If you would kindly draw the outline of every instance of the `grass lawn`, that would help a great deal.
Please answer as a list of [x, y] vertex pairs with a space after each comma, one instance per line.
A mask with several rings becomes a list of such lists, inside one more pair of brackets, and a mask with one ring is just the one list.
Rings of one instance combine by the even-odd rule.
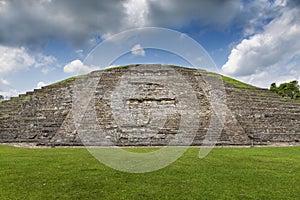
[[[216, 148], [204, 159], [198, 159], [198, 148], [191, 148], [179, 159], [171, 165], [158, 171], [142, 174], [132, 174], [116, 171], [100, 163], [83, 148], [28, 149], [0, 146], [0, 199], [231, 199], [300, 199], [300, 147], [229, 148]], [[145, 151], [145, 149], [134, 149], [134, 151]]]

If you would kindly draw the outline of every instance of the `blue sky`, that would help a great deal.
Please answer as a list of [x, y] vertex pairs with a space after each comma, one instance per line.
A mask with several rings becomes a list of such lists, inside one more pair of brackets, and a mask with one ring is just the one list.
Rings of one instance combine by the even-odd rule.
[[[74, 0], [0, 0], [0, 94], [7, 96], [12, 96], [79, 74], [107, 67], [85, 66], [84, 61], [85, 57], [99, 44], [108, 38], [120, 32], [136, 28], [149, 27], [159, 27], [171, 29], [185, 34], [199, 43], [213, 59], [220, 73], [260, 87], [268, 87], [272, 82], [280, 83], [293, 80], [300, 80], [300, 3], [296, 0], [259, 0], [253, 1], [231, 0], [226, 1], [218, 0], [163, 0], [128, 0], [120, 1], [92, 0], [88, 1]], [[118, 59], [110, 65], [121, 65], [133, 63], [163, 63], [179, 65], [188, 65], [188, 63], [177, 55], [157, 49], [145, 49], [138, 42], [129, 52]]]

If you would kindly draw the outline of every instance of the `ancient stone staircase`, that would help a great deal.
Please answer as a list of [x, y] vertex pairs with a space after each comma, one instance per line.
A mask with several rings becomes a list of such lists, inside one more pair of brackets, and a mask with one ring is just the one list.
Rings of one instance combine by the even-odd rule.
[[254, 142], [263, 144], [275, 142], [299, 142], [300, 136], [300, 102], [280, 97], [276, 94], [265, 89], [255, 88], [240, 88], [226, 83], [227, 98], [231, 100], [228, 103], [228, 107], [234, 112], [235, 116], [245, 131], [245, 132]]
[[[178, 81], [187, 81], [198, 99], [198, 109], [189, 109], [191, 113], [196, 112], [200, 115], [197, 124], [191, 124], [189, 128], [196, 128], [196, 136], [185, 130], [183, 140], [193, 140], [192, 145], [202, 145], [210, 125], [213, 111], [211, 104], [207, 82], [208, 78], [223, 79], [217, 75], [212, 76], [209, 72], [187, 68], [171, 67], [169, 72], [158, 65], [148, 65], [149, 69], [157, 67], [156, 74], [150, 70], [139, 71], [144, 77], [132, 81], [129, 76], [124, 76], [129, 72], [134, 76], [138, 77], [136, 70], [143, 66], [135, 65], [91, 73], [90, 76], [75, 78], [38, 89], [0, 103], [0, 143], [20, 142], [35, 143], [41, 145], [116, 145], [121, 146], [166, 145], [175, 138], [180, 128], [181, 116], [175, 113], [170, 113], [161, 128], [149, 125], [149, 120], [153, 123], [161, 124], [151, 117], [152, 108], [160, 109], [165, 108], [172, 110], [172, 106], [179, 107], [177, 94], [183, 91], [175, 88], [169, 91], [167, 79]], [[283, 143], [300, 143], [300, 101], [289, 100], [267, 90], [248, 86], [235, 84], [224, 79], [224, 84], [227, 106], [226, 116], [223, 129], [217, 141], [217, 145], [241, 145]], [[137, 113], [135, 119], [137, 124], [124, 120], [126, 117], [120, 118], [121, 122], [116, 122], [115, 118], [119, 108], [113, 108], [112, 96], [116, 95], [115, 90], [119, 87], [124, 90], [119, 84], [125, 81], [132, 87], [138, 88], [138, 96], [125, 99], [125, 105], [134, 112], [142, 107], [143, 116]], [[81, 122], [76, 121], [73, 116], [77, 110], [74, 106], [75, 86], [83, 91], [90, 90], [90, 85], [85, 84], [88, 79], [98, 81], [92, 95], [92, 100], [89, 104]], [[100, 134], [88, 125], [92, 122], [100, 128], [104, 135], [97, 135]], [[152, 79], [147, 80], [144, 78], [153, 75], [161, 77], [160, 82]], [[181, 78], [177, 80], [174, 74], [178, 73]], [[95, 117], [91, 116], [88, 112], [95, 112]], [[186, 122], [195, 120], [191, 118]], [[192, 106], [187, 102], [186, 106]], [[124, 115], [121, 111], [120, 116]]]

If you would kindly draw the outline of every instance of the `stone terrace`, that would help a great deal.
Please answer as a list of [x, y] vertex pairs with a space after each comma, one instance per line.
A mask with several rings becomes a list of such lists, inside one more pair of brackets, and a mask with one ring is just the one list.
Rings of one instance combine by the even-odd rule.
[[[171, 110], [175, 107], [181, 109], [177, 95], [182, 91], [174, 89], [170, 90], [168, 79], [183, 86], [183, 79], [188, 82], [198, 100], [198, 108], [193, 109], [189, 112], [197, 112], [199, 116], [195, 138], [185, 131], [185, 139], [193, 139], [193, 145], [202, 145], [209, 127], [212, 111], [207, 79], [224, 79], [227, 106], [228, 108], [224, 128], [218, 140], [217, 145], [262, 145], [276, 143], [284, 143], [299, 144], [300, 138], [300, 101], [289, 100], [269, 91], [233, 81], [215, 74], [200, 70], [178, 67], [169, 67], [171, 71], [167, 71], [160, 65], [133, 65], [125, 67], [93, 72], [86, 76], [73, 78], [23, 94], [9, 100], [0, 103], [0, 143], [36, 143], [40, 145], [49, 145], [74, 146], [86, 144], [107, 146], [112, 144], [105, 141], [110, 140], [114, 145], [123, 146], [154, 146], [167, 145], [178, 134], [181, 117], [177, 112], [169, 114], [160, 130], [150, 124], [161, 123], [152, 118], [150, 106], [158, 109], [167, 108]], [[96, 134], [83, 136], [86, 124], [91, 122], [84, 119], [80, 125], [80, 135], [75, 124], [72, 109], [72, 102], [75, 91], [74, 86], [77, 82], [82, 90], [88, 89], [84, 83], [89, 79], [97, 81], [92, 100], [87, 107], [87, 111], [94, 109], [96, 119], [92, 119], [103, 133], [105, 139], [98, 139], [103, 137]], [[122, 112], [114, 111], [111, 98], [116, 90], [124, 81], [130, 85], [128, 87], [139, 88], [136, 96], [125, 99], [126, 106], [134, 111], [141, 109], [142, 115], [136, 114], [136, 118], [131, 121], [124, 116]], [[151, 67], [157, 69], [154, 75], [161, 77], [157, 80], [144, 78], [154, 72], [150, 70], [142, 72], [144, 77], [131, 80], [127, 73], [131, 70], [139, 69], [141, 67]], [[123, 117], [120, 122], [116, 122], [116, 113]], [[82, 118], [87, 118], [87, 114]]]

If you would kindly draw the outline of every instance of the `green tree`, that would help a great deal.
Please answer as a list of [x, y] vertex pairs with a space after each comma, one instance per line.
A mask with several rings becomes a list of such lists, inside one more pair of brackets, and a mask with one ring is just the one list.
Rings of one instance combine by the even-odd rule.
[[270, 91], [277, 92], [278, 88], [277, 89], [276, 83], [272, 83], [270, 87]]
[[299, 82], [295, 80], [288, 83], [283, 83], [278, 86], [280, 87], [277, 87], [275, 83], [272, 83], [270, 87], [270, 91], [271, 91], [275, 92], [284, 97], [288, 97], [292, 99], [295, 99], [300, 98], [300, 88], [298, 83]]
[[0, 95], [0, 101], [4, 100], [4, 96], [2, 95]]

